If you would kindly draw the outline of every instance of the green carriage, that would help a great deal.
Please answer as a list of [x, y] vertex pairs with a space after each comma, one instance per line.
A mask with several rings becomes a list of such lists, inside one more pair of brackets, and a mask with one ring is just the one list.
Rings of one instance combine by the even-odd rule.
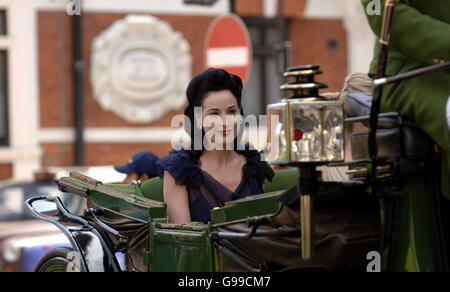
[[[348, 200], [338, 203], [339, 198], [330, 201], [330, 192], [322, 203], [318, 196], [316, 220], [320, 222], [315, 243], [319, 256], [313, 261], [304, 261], [301, 257], [301, 241], [299, 203], [296, 188], [298, 169], [288, 170], [277, 170], [272, 182], [266, 181], [265, 186], [266, 193], [226, 203], [224, 207], [212, 210], [211, 215], [212, 220], [207, 224], [194, 222], [187, 224], [170, 224], [165, 212], [166, 206], [163, 200], [161, 179], [155, 178], [141, 184], [129, 185], [104, 184], [76, 173], [57, 181], [61, 190], [86, 197], [88, 208], [82, 216], [103, 240], [103, 249], [110, 249], [104, 253], [112, 255], [110, 266], [106, 265], [99, 270], [109, 271], [114, 264], [114, 252], [123, 252], [127, 255], [127, 271], [154, 272], [168, 271], [179, 272], [283, 271], [292, 270], [365, 270], [367, 263], [366, 256], [369, 252], [379, 249], [379, 235], [378, 206], [375, 200], [358, 198], [352, 202]], [[85, 262], [77, 268], [81, 271], [98, 271], [98, 267], [92, 265], [88, 262], [89, 252], [83, 248], [83, 244], [75, 235], [76, 229], [64, 226], [65, 233], [72, 237], [73, 250], [79, 253], [80, 260]], [[39, 212], [40, 216], [49, 221], [57, 219], [61, 222], [66, 222], [62, 211], [57, 211], [60, 215], [56, 217], [51, 212]], [[40, 200], [27, 202], [30, 207], [38, 212]], [[49, 266], [42, 261], [37, 270]], [[61, 265], [62, 269], [67, 269], [67, 260], [65, 265]], [[54, 200], [46, 197], [47, 201]]]

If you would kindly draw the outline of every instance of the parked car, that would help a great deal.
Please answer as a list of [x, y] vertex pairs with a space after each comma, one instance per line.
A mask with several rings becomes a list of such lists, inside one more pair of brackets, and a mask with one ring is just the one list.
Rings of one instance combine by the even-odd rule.
[[79, 196], [75, 196], [69, 193], [63, 193], [59, 191], [58, 186], [53, 182], [53, 177], [59, 177], [68, 176], [71, 171], [75, 171], [91, 175], [93, 174], [106, 180], [113, 182], [122, 180], [124, 175], [116, 172], [112, 167], [107, 166], [103, 167], [92, 167], [50, 168], [45, 171], [36, 173], [34, 181], [26, 182], [7, 181], [0, 184], [0, 272], [29, 272], [33, 271], [36, 265], [46, 252], [50, 249], [63, 246], [70, 247], [70, 243], [60, 230], [52, 224], [34, 219], [23, 208], [24, 202], [31, 197], [44, 195], [47, 196], [60, 197], [68, 209], [75, 214], [80, 214], [86, 205], [85, 200]]

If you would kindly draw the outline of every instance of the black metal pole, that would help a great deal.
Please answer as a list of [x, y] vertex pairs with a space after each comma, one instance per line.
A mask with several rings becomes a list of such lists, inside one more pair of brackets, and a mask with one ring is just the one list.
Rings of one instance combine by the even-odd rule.
[[[260, 112], [263, 113], [266, 111], [267, 103], [268, 103], [267, 90], [267, 66], [266, 55], [262, 54], [259, 59], [260, 63], [260, 73], [259, 77], [260, 77], [261, 90], [260, 95], [262, 103], [261, 104]], [[266, 36], [266, 32], [267, 28], [265, 27], [260, 30], [260, 45], [265, 48], [267, 41]]]
[[394, 76], [381, 78], [374, 80], [373, 82], [375, 86], [383, 86], [401, 81], [407, 80], [410, 79], [434, 72], [446, 70], [450, 70], [450, 61], [448, 62], [442, 63], [428, 66], [417, 69], [407, 72], [399, 74]]
[[236, 0], [229, 0], [230, 9], [230, 13], [236, 13]]
[[82, 14], [78, 15], [73, 15], [72, 21], [73, 29], [73, 68], [74, 92], [73, 90], [74, 98], [74, 112], [75, 134], [75, 165], [80, 166], [84, 166], [85, 164], [84, 128], [84, 97], [83, 93], [84, 89], [83, 82], [84, 65], [82, 57]]
[[[277, 69], [281, 76], [285, 72], [290, 65], [290, 46], [288, 41], [288, 37], [287, 26], [288, 22], [285, 13], [285, 0], [278, 0], [278, 17], [279, 43], [276, 48], [277, 52], [276, 51], [277, 57], [277, 63], [278, 61]], [[280, 78], [280, 86], [283, 82]]]
[[[369, 142], [368, 140], [369, 156], [372, 163], [369, 165], [368, 178], [372, 187], [376, 179], [377, 155], [376, 134], [378, 126], [378, 116], [380, 109], [382, 94], [382, 87], [378, 86], [374, 90], [373, 98], [371, 107], [369, 127]], [[385, 4], [379, 43], [380, 43], [380, 49], [378, 57], [378, 63], [376, 75], [376, 78], [381, 78], [385, 76], [385, 70], [389, 48], [391, 26], [392, 24], [395, 2], [394, 0], [387, 0]]]
[[284, 0], [278, 0], [278, 8], [279, 12], [278, 15], [279, 21], [280, 41], [283, 46], [284, 46], [284, 44], [287, 40], [287, 20], [284, 13], [285, 5]]

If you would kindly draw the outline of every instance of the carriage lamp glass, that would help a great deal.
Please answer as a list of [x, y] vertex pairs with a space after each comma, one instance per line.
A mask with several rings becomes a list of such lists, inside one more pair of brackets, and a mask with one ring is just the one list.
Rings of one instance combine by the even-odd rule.
[[345, 147], [344, 143], [345, 139], [344, 132], [344, 116], [342, 106], [337, 105], [333, 107], [326, 107], [324, 111], [324, 127], [323, 131], [324, 143], [324, 153], [326, 156], [327, 161], [340, 161], [344, 160]]
[[268, 140], [267, 147], [264, 152], [267, 156], [267, 161], [280, 161], [280, 162], [288, 160], [288, 143], [287, 139], [288, 133], [286, 112], [284, 103], [279, 103], [270, 105], [267, 111], [268, 117]]
[[[288, 99], [276, 104], [272, 104], [268, 106], [269, 126], [267, 157], [268, 161], [274, 164], [305, 162], [317, 163], [328, 162], [344, 161], [344, 119], [342, 102], [338, 101], [330, 101], [317, 98], [309, 99]], [[277, 123], [270, 122], [278, 118]]]

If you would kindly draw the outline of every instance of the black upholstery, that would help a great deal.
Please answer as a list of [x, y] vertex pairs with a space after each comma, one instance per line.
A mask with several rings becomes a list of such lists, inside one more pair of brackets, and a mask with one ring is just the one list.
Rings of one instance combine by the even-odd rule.
[[[431, 159], [434, 155], [434, 141], [423, 131], [412, 123], [404, 119], [398, 113], [392, 113], [390, 116], [384, 116], [379, 118], [377, 136], [378, 158], [394, 160], [401, 159]], [[372, 99], [372, 94], [352, 92], [348, 94], [345, 103], [345, 111], [347, 117], [354, 117], [367, 116], [370, 114], [370, 110]], [[353, 133], [351, 136], [352, 156], [353, 160], [367, 158], [368, 140], [368, 130]], [[366, 126], [369, 120], [363, 122]]]

